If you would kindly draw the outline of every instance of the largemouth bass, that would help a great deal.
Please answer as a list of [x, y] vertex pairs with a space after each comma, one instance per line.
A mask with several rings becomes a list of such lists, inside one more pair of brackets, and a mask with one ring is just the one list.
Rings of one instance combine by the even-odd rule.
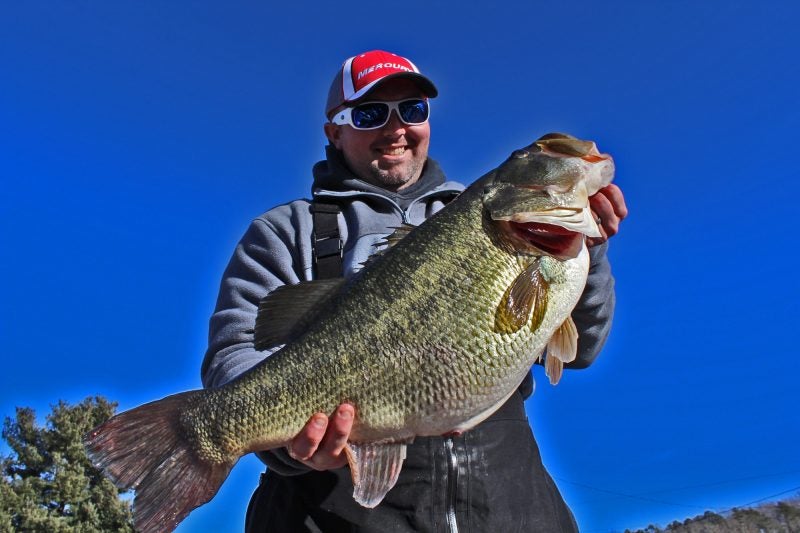
[[88, 433], [84, 440], [90, 457], [120, 488], [135, 489], [134, 522], [140, 532], [170, 531], [195, 508], [211, 499], [241, 455], [286, 446], [315, 412], [331, 413], [343, 402], [353, 403], [357, 411], [346, 452], [354, 486], [354, 498], [365, 507], [376, 507], [397, 480], [408, 444], [417, 436], [434, 436], [465, 431], [483, 421], [508, 399], [546, 348], [545, 369], [552, 383], [558, 381], [564, 364], [575, 358], [578, 334], [570, 315], [585, 286], [590, 261], [584, 239], [601, 235], [589, 209], [588, 197], [612, 181], [614, 166], [611, 157], [598, 151], [594, 143], [551, 133], [515, 153], [504, 163], [475, 182], [445, 208], [417, 228], [401, 228], [388, 240], [391, 246], [373, 258], [350, 280], [322, 280], [281, 287], [262, 301], [255, 327], [256, 349], [286, 345], [239, 378], [219, 388], [180, 393], [119, 414]]

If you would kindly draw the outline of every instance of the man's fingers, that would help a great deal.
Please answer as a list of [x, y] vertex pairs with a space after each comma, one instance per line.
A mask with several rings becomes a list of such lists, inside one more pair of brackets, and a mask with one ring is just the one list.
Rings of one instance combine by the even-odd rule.
[[315, 458], [324, 466], [335, 467], [343, 466], [346, 462], [346, 457], [342, 452], [347, 443], [353, 423], [354, 417], [354, 407], [348, 404], [342, 404], [330, 419], [326, 433], [319, 447]]
[[610, 184], [600, 190], [589, 198], [591, 209], [596, 212], [599, 216], [608, 218], [614, 217], [620, 220], [625, 218], [628, 214], [628, 211], [623, 194], [620, 188], [614, 184]]
[[603, 242], [618, 233], [620, 221], [627, 215], [627, 209], [620, 189], [614, 185], [610, 185], [600, 190], [590, 198], [590, 207], [594, 214], [599, 220], [599, 228], [604, 237], [595, 239], [595, 241]]
[[347, 464], [347, 456], [342, 452], [347, 443], [353, 423], [355, 413], [354, 406], [347, 404], [341, 404], [329, 419], [324, 413], [316, 413], [287, 447], [291, 457], [317, 470], [327, 470], [341, 467]]
[[315, 413], [304, 427], [302, 431], [293, 439], [288, 449], [290, 456], [301, 461], [308, 461], [316, 452], [320, 443], [325, 435], [328, 424], [328, 419], [326, 415], [322, 413]]
[[625, 218], [628, 214], [628, 210], [621, 189], [613, 183], [599, 190], [599, 191], [589, 198], [590, 207], [598, 223], [598, 228], [601, 234], [600, 237], [586, 239], [588, 246], [595, 246], [604, 242], [618, 233], [621, 220]]
[[603, 236], [602, 243], [609, 237], [617, 233], [619, 223], [619, 219], [615, 213], [613, 207], [608, 199], [600, 192], [590, 198], [590, 206], [597, 222], [600, 231]]
[[597, 216], [601, 218], [615, 215], [613, 207], [608, 199], [601, 190], [597, 193], [589, 198], [590, 208], [595, 214]]
[[628, 211], [624, 198], [624, 196], [620, 188], [614, 184], [610, 184], [601, 190], [613, 207], [615, 213], [619, 219], [623, 219], [627, 217]]

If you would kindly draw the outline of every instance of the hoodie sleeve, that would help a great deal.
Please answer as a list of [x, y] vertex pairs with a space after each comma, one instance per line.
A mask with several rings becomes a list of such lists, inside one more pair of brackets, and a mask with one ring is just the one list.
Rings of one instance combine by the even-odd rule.
[[572, 316], [579, 334], [577, 356], [575, 361], [567, 365], [568, 368], [586, 368], [594, 361], [605, 343], [610, 331], [615, 305], [614, 281], [607, 256], [608, 242], [590, 248], [590, 267], [586, 287], [578, 303], [573, 311]]
[[[232, 380], [275, 352], [278, 348], [256, 352], [253, 342], [253, 329], [260, 300], [281, 285], [297, 283], [309, 277], [310, 261], [309, 238], [303, 238], [304, 232], [310, 232], [310, 222], [305, 215], [308, 210], [307, 203], [289, 206], [282, 206], [253, 221], [236, 248], [223, 276], [215, 310], [210, 320], [209, 333], [209, 346], [202, 365], [201, 376], [204, 387], [218, 387]], [[266, 464], [280, 474], [289, 475], [307, 472], [309, 468], [289, 457], [285, 450], [274, 450], [258, 454]]]
[[210, 320], [209, 331], [209, 346], [205, 356], [201, 371], [202, 382], [205, 387], [218, 387], [237, 377], [276, 350], [256, 351], [253, 344], [253, 332], [259, 301], [269, 293], [281, 285], [300, 282], [298, 275], [292, 268], [293, 260], [292, 251], [268, 222], [260, 218], [253, 221], [238, 245], [223, 275], [215, 310]]

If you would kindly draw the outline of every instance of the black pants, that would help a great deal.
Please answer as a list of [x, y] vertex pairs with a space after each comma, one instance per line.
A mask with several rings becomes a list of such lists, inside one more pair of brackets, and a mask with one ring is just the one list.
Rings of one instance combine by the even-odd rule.
[[261, 482], [252, 497], [247, 512], [246, 533], [349, 532], [407, 532], [411, 531], [475, 533], [538, 532], [577, 532], [577, 525], [553, 481], [544, 468], [524, 411], [522, 396], [516, 393], [498, 412], [477, 427], [456, 438], [431, 437], [418, 439], [408, 447], [407, 457], [396, 485], [375, 509], [365, 509], [353, 500], [349, 469], [284, 476], [269, 471], [261, 476]]

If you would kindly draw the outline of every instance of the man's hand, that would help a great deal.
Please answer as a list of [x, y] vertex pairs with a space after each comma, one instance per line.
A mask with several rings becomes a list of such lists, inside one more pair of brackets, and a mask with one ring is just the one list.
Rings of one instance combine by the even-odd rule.
[[622, 192], [618, 186], [611, 184], [599, 190], [595, 195], [589, 198], [590, 206], [602, 236], [595, 238], [587, 238], [587, 242], [588, 246], [595, 246], [607, 241], [611, 237], [618, 233], [620, 221], [628, 215], [628, 212]]
[[323, 413], [315, 413], [286, 449], [291, 457], [316, 470], [328, 470], [342, 467], [348, 463], [344, 450], [353, 424], [355, 409], [351, 404], [341, 404], [330, 419]]

